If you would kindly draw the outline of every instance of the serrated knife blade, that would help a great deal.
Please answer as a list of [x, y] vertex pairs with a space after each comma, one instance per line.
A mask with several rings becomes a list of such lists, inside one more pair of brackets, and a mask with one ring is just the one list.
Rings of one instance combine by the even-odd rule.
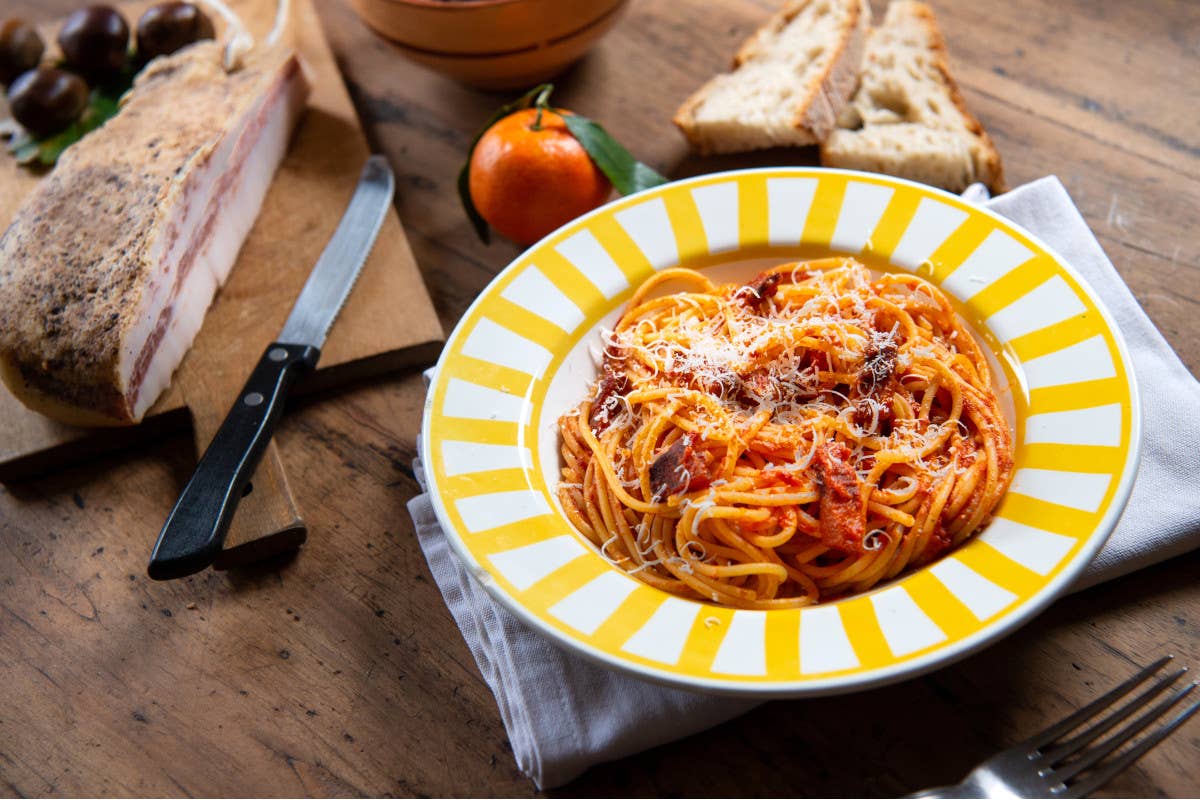
[[313, 268], [277, 340], [265, 350], [181, 494], [160, 533], [149, 562], [148, 575], [161, 581], [193, 574], [211, 565], [222, 547], [237, 506], [280, 417], [288, 391], [298, 377], [315, 368], [329, 330], [353, 288], [392, 203], [395, 176], [382, 156], [369, 157], [347, 209]]
[[328, 332], [350, 293], [373, 247], [394, 195], [394, 175], [383, 156], [374, 155], [368, 159], [362, 171], [358, 185], [346, 211], [311, 272], [278, 338], [279, 342], [323, 347]]

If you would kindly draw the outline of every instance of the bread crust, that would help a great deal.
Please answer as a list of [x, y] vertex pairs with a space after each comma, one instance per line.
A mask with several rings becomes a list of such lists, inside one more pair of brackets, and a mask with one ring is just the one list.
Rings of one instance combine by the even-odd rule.
[[857, 89], [862, 61], [871, 20], [869, 6], [865, 3], [857, 3], [851, 10], [852, 18], [849, 35], [841, 38], [835, 46], [835, 54], [824, 74], [810, 86], [810, 93], [806, 104], [799, 109], [793, 123], [795, 129], [810, 131], [816, 141], [822, 141], [835, 129], [838, 115]]
[[[837, 39], [829, 45], [833, 55], [823, 71], [813, 76], [805, 87], [789, 123], [793, 135], [786, 142], [778, 141], [766, 133], [754, 144], [720, 141], [708, 136], [696, 119], [696, 112], [707, 99], [718, 81], [730, 73], [713, 77], [691, 95], [678, 109], [672, 120], [700, 155], [750, 150], [779, 145], [817, 144], [835, 128], [838, 115], [856, 89], [861, 61], [870, 24], [870, 11], [867, 0], [849, 0], [848, 19]], [[736, 70], [763, 53], [766, 41], [778, 35], [815, 0], [790, 0], [742, 43], [732, 60], [732, 71]]]
[[[1001, 158], [990, 137], [978, 119], [968, 110], [960, 88], [950, 72], [947, 48], [932, 9], [926, 4], [917, 0], [893, 0], [884, 24], [885, 29], [893, 15], [903, 14], [912, 18], [922, 27], [926, 36], [926, 47], [931, 57], [930, 65], [936, 74], [936, 79], [959, 116], [968, 134], [974, 138], [976, 145], [971, 154], [971, 170], [976, 180], [985, 184], [994, 195], [1006, 191]], [[835, 149], [834, 145], [840, 145], [844, 136], [853, 134], [838, 132], [821, 142], [821, 162], [826, 165], [864, 168], [871, 165], [859, 164], [859, 159], [845, 159]], [[889, 161], [891, 154], [879, 153], [870, 160], [877, 165]], [[869, 56], [863, 64], [863, 72], [870, 70], [871, 65]], [[887, 130], [888, 125], [873, 126], [880, 131]], [[959, 190], [966, 187], [944, 186], [949, 189]]]
[[951, 100], [963, 118], [968, 130], [979, 139], [979, 143], [982, 150], [982, 160], [976, 164], [979, 181], [987, 185], [993, 196], [1007, 191], [1000, 155], [990, 137], [980, 122], [968, 110], [958, 85], [950, 75], [943, 47], [935, 66], [946, 83]]
[[709, 154], [705, 141], [700, 135], [695, 123], [695, 111], [703, 101], [711, 83], [711, 79], [699, 89], [692, 94], [677, 110], [672, 120], [675, 125], [684, 135], [693, 149], [704, 156]]
[[731, 60], [731, 71], [735, 70], [752, 59], [761, 52], [763, 41], [769, 37], [777, 35], [799, 15], [813, 0], [790, 0], [765, 23], [757, 29], [741, 44]]
[[992, 194], [1000, 194], [1007, 190], [1000, 156], [987, 132], [979, 121], [968, 109], [959, 86], [950, 73], [947, 47], [932, 8], [923, 2], [909, 2], [914, 14], [919, 17], [930, 38], [930, 49], [935, 55], [934, 67], [938, 72], [951, 100], [963, 119], [969, 131], [979, 139], [983, 154], [982, 164], [977, 164], [979, 181], [988, 186]]

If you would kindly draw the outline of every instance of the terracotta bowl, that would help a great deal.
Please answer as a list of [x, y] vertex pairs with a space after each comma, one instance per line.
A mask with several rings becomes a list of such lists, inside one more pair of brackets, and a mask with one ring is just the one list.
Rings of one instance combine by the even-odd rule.
[[495, 89], [522, 88], [553, 77], [583, 55], [613, 25], [628, 0], [350, 0], [353, 7], [373, 29], [393, 42], [407, 57], [465, 83], [482, 88]]

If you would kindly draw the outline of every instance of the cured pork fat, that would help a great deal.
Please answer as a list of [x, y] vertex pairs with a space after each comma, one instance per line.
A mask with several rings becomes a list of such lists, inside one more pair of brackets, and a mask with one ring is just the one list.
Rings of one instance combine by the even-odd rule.
[[221, 44], [206, 40], [150, 64], [137, 79], [116, 117], [66, 150], [56, 167], [26, 199], [0, 241], [0, 377], [26, 406], [72, 425], [106, 425], [137, 423], [165, 388], [194, 339], [217, 289], [223, 284], [254, 221], [307, 98], [308, 83], [296, 54], [281, 46], [254, 48], [235, 72], [222, 69]]

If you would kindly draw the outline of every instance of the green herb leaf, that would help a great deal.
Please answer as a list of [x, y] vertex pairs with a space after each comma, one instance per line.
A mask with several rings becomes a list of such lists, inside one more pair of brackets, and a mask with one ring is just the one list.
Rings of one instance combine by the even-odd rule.
[[39, 144], [26, 132], [23, 131], [14, 137], [8, 146], [9, 151], [14, 154], [18, 164], [26, 165], [36, 160], [38, 156], [39, 148]]
[[475, 148], [482, 137], [495, 123], [512, 113], [529, 107], [537, 99], [544, 103], [552, 88], [552, 84], [542, 84], [533, 88], [516, 100], [503, 106], [495, 112], [477, 132], [473, 138], [467, 152], [466, 159], [458, 175], [457, 187], [461, 203], [478, 236], [485, 244], [490, 243], [490, 228], [475, 206], [470, 196], [469, 179], [470, 164]]
[[578, 140], [595, 164], [607, 177], [620, 195], [627, 195], [667, 183], [668, 179], [646, 165], [638, 161], [600, 125], [592, 120], [578, 115], [563, 115], [563, 120], [570, 133]]
[[89, 97], [89, 103], [82, 113], [80, 118], [58, 133], [39, 139], [32, 137], [27, 131], [23, 131], [12, 139], [8, 147], [20, 165], [53, 166], [66, 148], [80, 140], [83, 136], [101, 126], [119, 112], [119, 97], [125, 90], [118, 86], [109, 88], [93, 90]]
[[490, 228], [475, 206], [470, 196], [469, 171], [470, 155], [468, 155], [467, 161], [460, 170], [457, 180], [457, 187], [461, 203], [478, 237], [486, 244], [490, 243]]

